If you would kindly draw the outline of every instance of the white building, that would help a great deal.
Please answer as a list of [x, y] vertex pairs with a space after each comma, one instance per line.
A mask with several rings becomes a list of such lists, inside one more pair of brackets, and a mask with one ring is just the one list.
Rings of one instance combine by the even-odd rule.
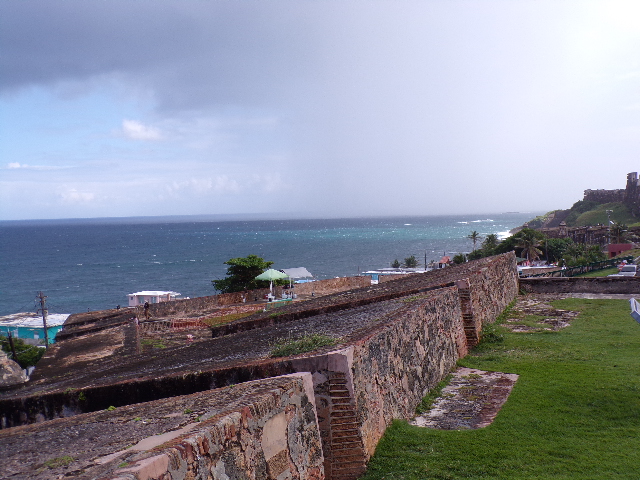
[[140, 305], [144, 305], [146, 301], [150, 304], [165, 302], [176, 300], [181, 294], [173, 291], [140, 291], [142, 292], [133, 293], [128, 295], [129, 300], [128, 307], [134, 307]]

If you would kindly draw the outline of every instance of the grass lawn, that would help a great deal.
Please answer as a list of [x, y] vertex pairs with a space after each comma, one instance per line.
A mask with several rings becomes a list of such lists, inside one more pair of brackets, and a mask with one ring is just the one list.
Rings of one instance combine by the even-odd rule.
[[578, 277], [605, 277], [611, 274], [615, 274], [619, 272], [617, 267], [612, 267], [602, 270], [594, 271], [578, 275], [575, 276]]
[[640, 326], [630, 317], [628, 302], [624, 300], [567, 299], [553, 303], [559, 308], [582, 311], [569, 327], [559, 332], [533, 333], [512, 333], [505, 330], [503, 343], [484, 344], [460, 362], [462, 366], [521, 375], [509, 399], [491, 426], [478, 430], [441, 431], [411, 426], [403, 421], [396, 421], [385, 433], [363, 479], [609, 479], [640, 479]]

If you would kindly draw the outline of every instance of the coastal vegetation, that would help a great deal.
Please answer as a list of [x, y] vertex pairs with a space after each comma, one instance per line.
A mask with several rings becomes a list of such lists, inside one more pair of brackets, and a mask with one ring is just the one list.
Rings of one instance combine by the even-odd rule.
[[487, 236], [481, 247], [467, 255], [467, 260], [473, 260], [514, 250], [518, 257], [532, 261], [543, 259], [553, 263], [557, 263], [561, 266], [577, 266], [604, 260], [606, 256], [599, 245], [589, 245], [575, 242], [569, 238], [549, 238], [543, 233], [531, 228], [524, 228], [500, 242], [495, 237]]
[[473, 249], [475, 252], [477, 242], [482, 238], [480, 234], [476, 231], [474, 230], [466, 237], [471, 240], [472, 240], [473, 244]]
[[220, 280], [211, 280], [215, 290], [221, 293], [229, 293], [262, 288], [266, 288], [270, 285], [268, 281], [256, 280], [255, 277], [259, 275], [269, 268], [274, 263], [266, 260], [254, 254], [243, 257], [233, 258], [223, 263], [228, 266], [225, 278]]
[[[464, 254], [460, 253], [457, 254], [452, 257], [452, 262], [457, 265], [460, 264], [464, 263], [468, 260], [468, 256]], [[479, 258], [481, 257], [476, 257]]]
[[404, 259], [404, 266], [407, 268], [416, 268], [418, 265], [418, 261], [414, 255], [411, 255], [411, 256]]
[[637, 439], [640, 434], [640, 379], [636, 374], [640, 366], [640, 327], [628, 315], [628, 302], [621, 300], [566, 299], [554, 302], [555, 307], [581, 312], [566, 329], [555, 332], [515, 333], [498, 325], [503, 341], [483, 344], [458, 363], [462, 366], [489, 371], [517, 373], [520, 377], [509, 398], [492, 425], [482, 429], [447, 431], [416, 427], [404, 421], [395, 421], [378, 445], [363, 480], [391, 478], [412, 479], [523, 479], [562, 478], [566, 480], [592, 478], [637, 478], [637, 466], [640, 461]]
[[396, 259], [391, 263], [391, 267], [394, 268], [398, 268], [402, 267], [409, 268], [414, 268], [418, 267], [419, 263], [415, 255], [411, 255], [411, 256], [405, 258], [403, 262], [402, 263], [397, 259]]

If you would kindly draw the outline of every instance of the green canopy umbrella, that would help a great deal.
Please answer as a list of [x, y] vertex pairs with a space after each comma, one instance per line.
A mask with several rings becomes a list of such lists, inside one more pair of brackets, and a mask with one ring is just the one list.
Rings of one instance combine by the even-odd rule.
[[269, 269], [254, 278], [257, 280], [266, 280], [270, 281], [270, 293], [272, 293], [272, 289], [273, 281], [280, 279], [288, 278], [288, 275], [280, 271], [273, 269]]

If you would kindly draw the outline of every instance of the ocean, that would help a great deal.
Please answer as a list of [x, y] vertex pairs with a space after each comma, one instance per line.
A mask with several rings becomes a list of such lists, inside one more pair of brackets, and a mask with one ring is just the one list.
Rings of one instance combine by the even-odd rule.
[[34, 300], [39, 291], [45, 293], [50, 313], [74, 313], [128, 305], [128, 294], [144, 290], [169, 290], [181, 293], [183, 298], [215, 294], [210, 280], [224, 278], [226, 270], [225, 260], [255, 254], [275, 263], [272, 268], [306, 267], [317, 279], [356, 275], [361, 272], [390, 266], [391, 262], [415, 255], [421, 264], [449, 255], [472, 251], [473, 244], [467, 237], [474, 229], [484, 236], [492, 232], [506, 237], [509, 230], [537, 216], [531, 212], [484, 215], [423, 216], [372, 218], [275, 220], [225, 220], [207, 221], [204, 217], [54, 220], [0, 222], [0, 315], [30, 311], [39, 307]]

